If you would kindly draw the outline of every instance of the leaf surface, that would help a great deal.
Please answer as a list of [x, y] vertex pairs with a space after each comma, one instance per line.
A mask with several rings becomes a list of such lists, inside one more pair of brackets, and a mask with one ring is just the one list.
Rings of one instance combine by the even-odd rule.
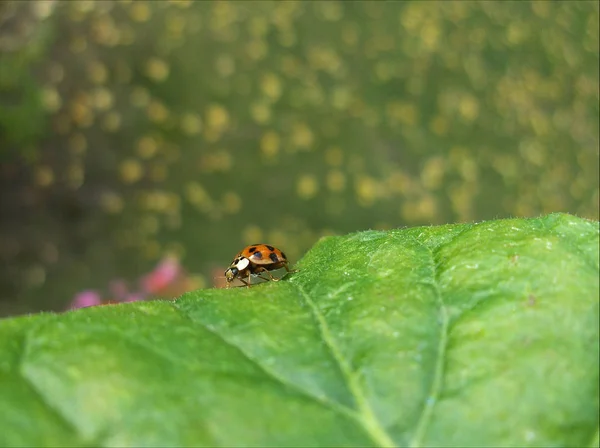
[[597, 446], [599, 405], [599, 223], [556, 213], [545, 217], [383, 231], [369, 231], [321, 240], [296, 266], [300, 271], [280, 282], [227, 290], [202, 290], [189, 293], [173, 302], [143, 302], [0, 320], [0, 445], [77, 446], [251, 446]]

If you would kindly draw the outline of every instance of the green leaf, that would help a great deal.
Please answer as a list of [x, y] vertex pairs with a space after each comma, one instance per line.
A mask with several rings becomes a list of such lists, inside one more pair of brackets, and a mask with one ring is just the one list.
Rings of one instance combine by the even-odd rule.
[[142, 302], [0, 321], [0, 445], [89, 446], [170, 446], [193, 445], [232, 446], [598, 446], [599, 387], [599, 223], [559, 213], [536, 219], [519, 219], [384, 231], [369, 231], [321, 240], [296, 266], [300, 270], [280, 282], [235, 289], [194, 291], [173, 302]]

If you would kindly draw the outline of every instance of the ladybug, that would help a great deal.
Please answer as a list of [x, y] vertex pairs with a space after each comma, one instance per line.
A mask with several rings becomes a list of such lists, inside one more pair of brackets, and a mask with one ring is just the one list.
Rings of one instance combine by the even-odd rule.
[[[227, 288], [229, 288], [231, 283], [237, 278], [241, 281], [249, 288], [251, 275], [255, 275], [265, 280], [279, 281], [268, 272], [274, 270], [284, 267], [288, 273], [291, 272], [288, 266], [288, 261], [286, 255], [280, 250], [272, 246], [264, 244], [253, 244], [245, 248], [235, 256], [233, 261], [224, 274], [227, 282]], [[268, 279], [259, 274], [264, 272], [270, 277]]]

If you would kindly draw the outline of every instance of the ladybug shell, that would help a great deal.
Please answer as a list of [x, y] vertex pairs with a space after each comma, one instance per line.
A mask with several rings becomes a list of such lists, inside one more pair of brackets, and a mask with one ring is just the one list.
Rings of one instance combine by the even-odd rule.
[[272, 246], [264, 244], [253, 244], [243, 249], [235, 258], [243, 257], [248, 259], [252, 264], [264, 266], [265, 267], [270, 265], [287, 263], [287, 257], [282, 251]]

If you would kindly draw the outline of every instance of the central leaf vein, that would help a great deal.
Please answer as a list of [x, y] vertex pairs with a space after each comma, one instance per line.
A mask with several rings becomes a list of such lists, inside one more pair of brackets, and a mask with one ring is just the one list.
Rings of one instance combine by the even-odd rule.
[[433, 412], [443, 387], [443, 381], [446, 353], [448, 343], [449, 321], [448, 311], [444, 301], [442, 293], [439, 286], [439, 281], [437, 271], [436, 257], [432, 249], [416, 239], [414, 240], [430, 254], [432, 268], [433, 286], [439, 311], [440, 327], [440, 332], [433, 377], [428, 394], [425, 399], [422, 411], [419, 417], [414, 435], [409, 445], [411, 447], [417, 447], [422, 446], [424, 437], [432, 418]]
[[322, 396], [318, 396], [291, 382], [280, 376], [276, 372], [264, 365], [252, 355], [248, 353], [241, 347], [228, 339], [224, 335], [202, 322], [191, 318], [183, 309], [179, 308], [177, 304], [173, 304], [173, 308], [196, 325], [201, 325], [203, 329], [213, 335], [224, 344], [238, 352], [241, 356], [253, 365], [269, 379], [295, 393], [305, 398], [329, 409], [347, 418], [356, 419], [355, 413], [351, 410]]
[[298, 288], [304, 300], [310, 308], [317, 322], [323, 340], [330, 351], [341, 372], [346, 384], [356, 403], [360, 417], [359, 421], [363, 426], [365, 430], [378, 446], [387, 447], [397, 446], [377, 418], [364, 393], [357, 378], [335, 342], [325, 318], [317, 306], [303, 288], [298, 284]]

